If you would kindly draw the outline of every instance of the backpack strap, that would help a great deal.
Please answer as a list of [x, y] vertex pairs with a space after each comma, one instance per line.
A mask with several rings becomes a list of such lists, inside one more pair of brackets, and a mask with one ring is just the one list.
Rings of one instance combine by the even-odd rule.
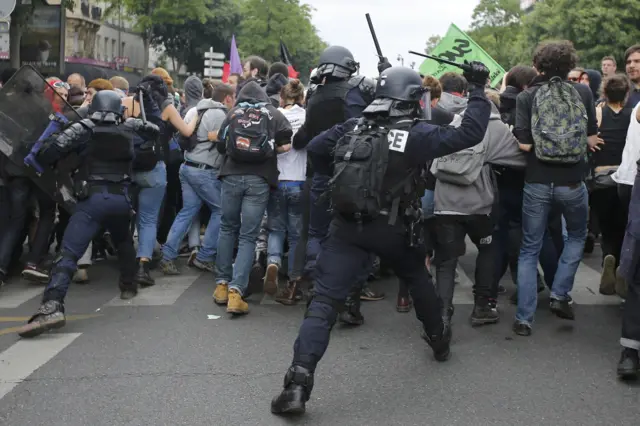
[[[416, 174], [416, 170], [414, 169], [403, 179], [395, 185], [388, 191], [388, 195], [393, 198], [391, 198], [392, 204], [389, 213], [389, 218], [388, 225], [395, 225], [396, 222], [399, 215], [399, 211], [400, 203], [402, 195], [406, 195], [410, 193], [412, 186], [412, 182]], [[395, 197], [392, 196], [397, 193], [402, 189], [405, 189]]]

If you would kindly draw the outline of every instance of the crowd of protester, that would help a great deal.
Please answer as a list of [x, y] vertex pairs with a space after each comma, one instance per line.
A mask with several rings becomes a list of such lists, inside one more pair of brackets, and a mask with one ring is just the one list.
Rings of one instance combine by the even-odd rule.
[[[426, 260], [444, 304], [443, 318], [451, 322], [458, 256], [464, 256], [466, 236], [478, 247], [473, 290], [476, 302], [471, 318], [472, 326], [499, 322], [498, 295], [509, 291], [498, 284], [508, 269], [516, 285], [510, 300], [518, 306], [513, 331], [526, 337], [532, 332], [538, 292], [551, 291], [551, 311], [562, 319], [575, 319], [570, 293], [583, 253], [591, 253], [599, 239], [602, 251], [601, 294], [631, 299], [627, 278], [619, 269], [640, 146], [640, 45], [631, 46], [624, 54], [624, 70], [618, 71], [614, 56], [603, 57], [601, 71], [580, 68], [574, 48], [567, 42], [541, 46], [533, 59], [534, 67], [516, 66], [506, 74], [502, 88], [486, 88], [494, 108], [483, 145], [484, 164], [477, 178], [465, 186], [439, 177], [437, 163], [432, 164], [423, 201], [426, 239], [430, 254]], [[216, 274], [212, 299], [233, 314], [248, 314], [247, 296], [263, 291], [287, 306], [304, 299], [312, 261], [307, 258], [310, 168], [305, 147], [295, 146], [294, 136], [305, 122], [305, 99], [311, 94], [298, 79], [289, 78], [288, 66], [253, 56], [244, 61], [244, 75], [233, 74], [227, 83], [190, 76], [179, 91], [167, 71], [158, 67], [151, 72], [162, 80], [171, 96], [161, 106], [161, 118], [169, 129], [160, 136], [166, 149], [151, 170], [133, 174], [140, 191], [135, 228], [139, 269], [135, 280], [142, 286], [154, 286], [153, 268], [165, 275], [180, 275], [181, 267], [175, 259], [184, 257], [188, 266]], [[0, 190], [0, 284], [4, 285], [14, 275], [45, 284], [69, 215], [27, 178], [4, 170]], [[573, 83], [588, 119], [585, 137], [591, 149], [588, 158], [571, 165], [547, 165], [530, 154], [533, 93], [554, 75]], [[262, 103], [273, 116], [275, 156], [260, 164], [242, 163], [229, 158], [218, 132], [225, 128], [234, 109], [245, 103]], [[74, 73], [65, 80], [49, 76], [47, 83], [83, 117], [95, 93], [112, 89], [122, 96], [127, 116], [139, 116], [140, 109], [125, 78], [86, 80]], [[424, 75], [424, 85], [430, 88], [433, 124], [458, 126], [466, 107], [467, 83], [460, 74], [446, 73], [439, 79]], [[91, 264], [115, 254], [107, 234], [98, 234], [79, 263], [74, 282], [89, 283]], [[628, 356], [637, 360], [640, 336], [626, 335], [622, 341]], [[399, 282], [397, 311], [411, 311], [411, 299], [405, 286]], [[360, 295], [361, 300], [381, 300], [385, 295], [365, 286]], [[376, 264], [369, 279], [386, 275], [385, 265]], [[635, 289], [632, 301], [639, 311], [640, 298]], [[11, 76], [11, 70], [1, 75], [3, 85]], [[638, 331], [640, 323], [626, 327]], [[185, 139], [193, 143], [185, 150]]]

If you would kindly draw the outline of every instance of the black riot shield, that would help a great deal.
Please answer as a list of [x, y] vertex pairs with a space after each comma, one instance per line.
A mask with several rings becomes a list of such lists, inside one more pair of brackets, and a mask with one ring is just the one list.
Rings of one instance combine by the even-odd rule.
[[77, 157], [71, 156], [60, 161], [55, 168], [38, 166], [33, 155], [29, 156], [31, 150], [41, 137], [60, 131], [69, 123], [81, 118], [66, 101], [45, 80], [33, 67], [26, 65], [19, 69], [15, 75], [0, 89], [0, 152], [6, 157], [2, 170], [4, 180], [27, 176], [40, 188], [52, 197], [69, 212], [73, 212], [76, 202], [73, 190], [73, 181], [71, 176], [77, 165]]

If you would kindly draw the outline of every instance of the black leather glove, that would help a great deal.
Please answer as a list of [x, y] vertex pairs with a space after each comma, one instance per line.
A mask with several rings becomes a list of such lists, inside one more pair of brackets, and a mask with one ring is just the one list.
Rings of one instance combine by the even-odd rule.
[[392, 67], [392, 65], [391, 65], [386, 57], [381, 57], [379, 60], [377, 67], [377, 68], [380, 74], [381, 73], [385, 70]]
[[490, 73], [490, 71], [482, 62], [476, 61], [469, 62], [465, 61], [465, 65], [469, 67], [464, 71], [463, 75], [469, 83], [474, 85], [478, 87], [485, 87], [487, 83]]
[[152, 123], [148, 122], [144, 123], [141, 119], [133, 118], [129, 118], [123, 123], [126, 129], [137, 133], [146, 140], [154, 140], [159, 136], [160, 131], [158, 126]]

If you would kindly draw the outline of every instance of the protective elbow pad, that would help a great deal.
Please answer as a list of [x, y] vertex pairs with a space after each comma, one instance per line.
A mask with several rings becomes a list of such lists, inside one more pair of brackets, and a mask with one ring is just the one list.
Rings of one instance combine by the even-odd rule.
[[91, 134], [95, 125], [90, 119], [84, 119], [75, 123], [74, 123], [67, 128], [59, 135], [55, 138], [54, 143], [59, 150], [63, 152], [67, 152], [78, 142], [84, 139], [87, 139]]

